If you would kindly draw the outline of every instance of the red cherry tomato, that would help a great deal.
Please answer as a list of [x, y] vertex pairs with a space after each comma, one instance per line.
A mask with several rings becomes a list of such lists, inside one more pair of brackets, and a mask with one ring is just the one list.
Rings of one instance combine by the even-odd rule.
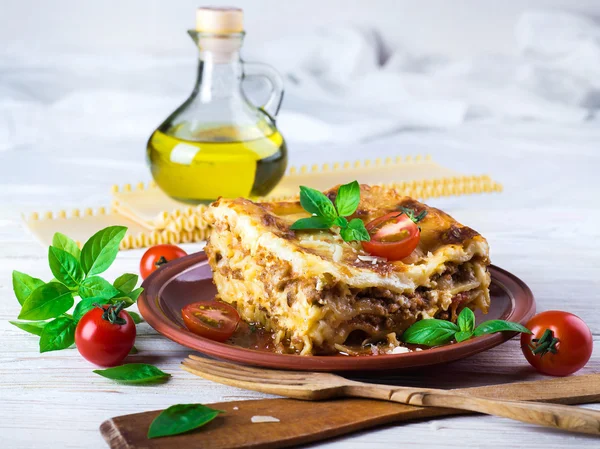
[[418, 245], [420, 238], [420, 231], [418, 226], [405, 213], [397, 212], [392, 212], [376, 219], [370, 222], [365, 226], [371, 237], [371, 240], [362, 242], [363, 249], [370, 254], [375, 256], [387, 258], [389, 260], [399, 260], [409, 256]]
[[164, 244], [160, 245], [157, 245], [150, 248], [145, 252], [140, 261], [140, 272], [143, 279], [145, 279], [154, 271], [164, 264], [187, 255], [187, 253], [177, 246], [169, 244]]
[[75, 330], [75, 342], [78, 350], [85, 359], [99, 366], [114, 366], [120, 364], [129, 353], [133, 347], [136, 335], [136, 329], [135, 324], [129, 314], [118, 305], [105, 305], [101, 308], [95, 308], [86, 313], [80, 320]]
[[223, 342], [232, 336], [235, 331], [241, 318], [235, 308], [228, 304], [216, 301], [205, 301], [189, 304], [182, 309], [182, 314], [185, 325], [192, 332], [212, 340]]
[[527, 360], [535, 369], [544, 374], [556, 376], [566, 376], [574, 373], [586, 365], [592, 354], [593, 344], [592, 334], [585, 322], [575, 315], [561, 311], [547, 311], [534, 316], [526, 325], [532, 332], [532, 334], [521, 334], [521, 348]]

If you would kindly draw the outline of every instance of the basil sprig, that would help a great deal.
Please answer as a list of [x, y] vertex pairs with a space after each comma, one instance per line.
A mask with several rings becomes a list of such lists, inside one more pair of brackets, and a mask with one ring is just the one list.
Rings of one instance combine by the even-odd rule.
[[131, 311], [128, 311], [128, 313], [136, 325], [142, 322], [143, 320], [140, 315], [135, 312]]
[[15, 270], [12, 274], [13, 289], [17, 299], [21, 305], [28, 299], [32, 292], [45, 283], [40, 279], [34, 278], [24, 273]]
[[489, 320], [475, 327], [475, 317], [473, 311], [468, 308], [464, 308], [459, 315], [456, 324], [449, 321], [437, 319], [424, 319], [415, 323], [406, 330], [402, 336], [402, 340], [406, 343], [428, 346], [438, 346], [448, 343], [453, 340], [461, 342], [481, 335], [507, 331], [531, 334], [530, 330], [518, 323], [501, 320]]
[[61, 316], [51, 321], [45, 325], [41, 333], [39, 345], [41, 353], [56, 350], [67, 348], [74, 344], [75, 340], [75, 334], [76, 322], [71, 317]]
[[35, 289], [23, 304], [18, 318], [26, 320], [45, 320], [57, 317], [66, 312], [73, 306], [74, 302], [73, 295], [70, 289], [59, 282], [52, 281]]
[[151, 383], [169, 378], [171, 375], [150, 364], [138, 363], [132, 363], [101, 370], [94, 370], [93, 372], [109, 379], [119, 382], [132, 384]]
[[459, 327], [455, 324], [448, 321], [436, 319], [425, 319], [415, 323], [406, 330], [402, 335], [402, 339], [405, 343], [418, 344], [428, 346], [437, 346], [447, 343], [453, 339], [456, 333], [460, 331]]
[[9, 323], [31, 334], [41, 336], [43, 329], [47, 323], [46, 321], [33, 321], [29, 322], [25, 321], [9, 321]]
[[[48, 251], [48, 263], [54, 279], [48, 283], [18, 271], [13, 271], [12, 276], [13, 289], [16, 297], [22, 307], [19, 316], [19, 321], [11, 321], [12, 324], [29, 333], [40, 336], [40, 352], [59, 350], [70, 347], [74, 342], [74, 333], [78, 322], [85, 313], [92, 309], [94, 303], [111, 304], [122, 302], [127, 308], [136, 302], [143, 289], [135, 289], [138, 279], [137, 275], [128, 273], [121, 276], [112, 284], [98, 275], [107, 270], [117, 256], [120, 244], [128, 228], [120, 226], [112, 226], [97, 232], [79, 249], [77, 243], [64, 234], [55, 233]], [[67, 313], [74, 306], [72, 316]], [[81, 298], [75, 306], [75, 301], [77, 296]]]
[[340, 235], [344, 241], [370, 241], [370, 236], [364, 225], [363, 221], [357, 218], [348, 221], [346, 217], [351, 216], [357, 210], [360, 199], [360, 187], [357, 180], [339, 187], [335, 200], [335, 205], [326, 195], [319, 191], [305, 186], [300, 186], [300, 202], [303, 208], [313, 216], [300, 219], [293, 223], [291, 227], [292, 230], [308, 230], [329, 229], [335, 226], [340, 227]]
[[206, 424], [216, 418], [220, 414], [225, 411], [216, 410], [201, 404], [178, 404], [170, 407], [161, 412], [151, 423], [147, 436], [153, 438], [176, 435], [190, 431]]

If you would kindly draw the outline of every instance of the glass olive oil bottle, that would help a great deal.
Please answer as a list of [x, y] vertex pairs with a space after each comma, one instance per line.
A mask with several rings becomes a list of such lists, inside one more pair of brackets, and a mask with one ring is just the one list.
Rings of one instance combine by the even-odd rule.
[[[239, 53], [244, 34], [242, 27], [242, 11], [238, 9], [199, 8], [197, 12], [196, 30], [189, 31], [200, 51], [197, 82], [190, 97], [157, 128], [148, 141], [147, 157], [154, 180], [165, 193], [180, 201], [195, 203], [211, 201], [220, 196], [229, 197], [266, 195], [274, 188], [284, 174], [287, 163], [287, 149], [284, 139], [275, 126], [275, 117], [279, 109], [283, 95], [283, 82], [275, 70], [266, 65], [242, 62]], [[252, 76], [267, 78], [272, 87], [271, 96], [264, 106], [258, 107], [250, 103], [243, 92], [241, 84], [243, 79]]]

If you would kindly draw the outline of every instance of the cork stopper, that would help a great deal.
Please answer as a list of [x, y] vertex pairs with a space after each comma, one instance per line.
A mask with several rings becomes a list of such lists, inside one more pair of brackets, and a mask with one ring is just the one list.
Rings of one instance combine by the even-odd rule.
[[196, 31], [206, 33], [224, 34], [233, 33], [239, 33], [243, 32], [243, 12], [240, 8], [226, 7], [199, 7], [196, 12]]

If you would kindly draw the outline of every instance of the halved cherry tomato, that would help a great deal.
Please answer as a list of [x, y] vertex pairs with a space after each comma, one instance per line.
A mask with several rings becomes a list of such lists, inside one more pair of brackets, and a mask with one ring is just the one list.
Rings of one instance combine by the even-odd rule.
[[232, 336], [235, 331], [241, 318], [235, 308], [228, 304], [216, 301], [206, 301], [189, 304], [182, 309], [182, 314], [185, 325], [192, 332], [204, 337], [217, 341], [223, 342]]
[[142, 257], [140, 263], [140, 273], [143, 279], [145, 279], [154, 271], [164, 264], [187, 255], [185, 251], [175, 245], [167, 244], [162, 244], [151, 247], [147, 250]]
[[389, 260], [399, 260], [409, 256], [418, 245], [420, 238], [420, 232], [419, 228], [407, 214], [400, 212], [393, 212], [387, 214], [372, 221], [367, 224], [366, 228], [371, 237], [371, 240], [362, 242], [363, 249], [372, 255], [386, 258]]
[[577, 371], [586, 365], [591, 356], [593, 347], [593, 339], [591, 331], [582, 319], [571, 313], [560, 311], [547, 311], [534, 316], [525, 326], [532, 331], [532, 334], [521, 334], [521, 348], [527, 360], [535, 369], [544, 374], [556, 376], [567, 376]]

